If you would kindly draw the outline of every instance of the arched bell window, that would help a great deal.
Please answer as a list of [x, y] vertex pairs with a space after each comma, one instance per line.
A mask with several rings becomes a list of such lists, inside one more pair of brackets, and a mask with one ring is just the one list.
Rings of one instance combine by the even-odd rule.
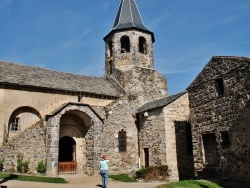
[[113, 72], [113, 63], [111, 59], [109, 62], [109, 66], [108, 64], [109, 68], [109, 74], [110, 76]]
[[128, 36], [123, 36], [123, 38], [122, 36], [120, 40], [121, 46], [121, 53], [125, 53], [130, 52], [130, 40]]
[[145, 38], [143, 37], [139, 37], [139, 52], [145, 54], [147, 54], [147, 43]]
[[112, 41], [109, 41], [108, 44], [108, 48], [109, 56], [110, 58], [113, 54], [113, 49], [112, 48], [113, 44], [112, 46]]

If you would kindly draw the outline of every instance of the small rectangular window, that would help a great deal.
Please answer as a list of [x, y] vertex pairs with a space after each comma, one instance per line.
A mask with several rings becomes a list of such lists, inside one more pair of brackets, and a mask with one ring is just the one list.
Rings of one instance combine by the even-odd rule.
[[220, 141], [223, 148], [228, 148], [230, 146], [230, 142], [228, 132], [227, 131], [224, 131], [220, 132], [221, 141], [220, 139]]
[[223, 96], [224, 94], [224, 79], [221, 77], [217, 78], [215, 80], [215, 87], [217, 94], [217, 96]]
[[118, 136], [119, 148], [119, 152], [126, 152], [127, 150], [127, 140], [126, 131], [124, 131], [123, 128], [120, 132], [119, 130]]
[[14, 117], [12, 120], [10, 128], [11, 133], [12, 132], [18, 132], [19, 130], [19, 119], [21, 118], [17, 117]]

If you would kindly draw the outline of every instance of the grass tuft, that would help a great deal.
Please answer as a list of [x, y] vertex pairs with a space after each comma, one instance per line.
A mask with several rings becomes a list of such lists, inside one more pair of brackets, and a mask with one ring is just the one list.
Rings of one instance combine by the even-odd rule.
[[7, 180], [5, 181], [9, 180], [13, 180], [26, 181], [38, 182], [55, 183], [67, 183], [67, 180], [66, 182], [63, 178], [59, 178], [55, 177], [57, 178], [48, 177], [32, 176], [24, 175], [8, 174], [4, 174], [0, 173], [0, 179]]
[[182, 181], [166, 184], [158, 186], [156, 187], [159, 188], [178, 188], [176, 187], [181, 188], [222, 188], [222, 187], [215, 183], [204, 180], [185, 180], [183, 181]]
[[132, 178], [127, 174], [119, 174], [117, 175], [109, 175], [109, 177], [117, 181], [124, 182], [136, 182], [136, 180]]

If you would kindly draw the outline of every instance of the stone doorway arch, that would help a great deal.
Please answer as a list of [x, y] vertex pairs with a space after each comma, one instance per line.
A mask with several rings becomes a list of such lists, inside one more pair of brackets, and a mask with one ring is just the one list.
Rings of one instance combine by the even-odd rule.
[[[86, 173], [85, 172], [87, 148], [86, 145], [86, 140], [89, 141], [87, 135], [89, 130], [91, 126], [91, 123], [89, 118], [84, 112], [77, 110], [73, 109], [68, 111], [67, 111], [62, 115], [60, 119], [59, 148], [59, 160], [60, 164], [63, 162], [72, 162], [72, 161], [76, 162], [77, 166], [77, 173], [82, 174]], [[62, 155], [67, 148], [68, 152], [64, 155], [72, 155], [72, 157], [68, 156], [68, 161], [62, 160], [64, 158], [60, 156], [61, 153]], [[73, 145], [67, 145], [71, 143]]]
[[103, 126], [103, 122], [101, 118], [89, 105], [78, 103], [69, 103], [64, 105], [52, 114], [51, 114], [46, 117], [47, 121], [47, 133], [46, 137], [47, 157], [47, 172], [46, 172], [48, 176], [58, 176], [59, 148], [59, 140], [65, 136], [70, 137], [76, 142], [76, 154], [75, 154], [77, 163], [79, 163], [77, 167], [77, 173], [83, 173], [87, 175], [98, 175], [98, 159], [101, 154], [102, 149], [101, 144], [98, 139], [101, 135]]

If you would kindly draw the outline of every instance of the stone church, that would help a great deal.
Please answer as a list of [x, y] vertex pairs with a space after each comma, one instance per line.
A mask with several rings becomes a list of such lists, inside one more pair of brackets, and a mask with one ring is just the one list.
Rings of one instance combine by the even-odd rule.
[[[4, 61], [0, 61], [0, 157], [3, 161], [4, 166], [3, 171], [9, 172], [16, 168], [18, 156], [22, 155], [24, 159], [29, 161], [29, 173], [36, 173], [37, 164], [43, 160], [47, 161], [46, 176], [55, 176], [66, 173], [93, 175], [98, 175], [98, 162], [102, 154], [107, 155], [112, 161], [110, 165], [110, 173], [130, 173], [141, 168], [156, 165], [169, 165], [169, 181], [175, 181], [200, 175], [210, 166], [224, 172], [233, 170], [246, 169], [237, 179], [249, 178], [249, 142], [249, 89], [249, 66], [250, 58], [238, 57], [214, 57], [185, 91], [168, 97], [166, 78], [155, 70], [154, 63], [153, 45], [155, 41], [154, 33], [144, 25], [135, 0], [121, 0], [119, 8], [111, 31], [104, 37], [105, 47], [105, 72], [103, 77], [94, 77], [61, 72]], [[237, 165], [232, 164], [234, 160], [238, 161]]]

